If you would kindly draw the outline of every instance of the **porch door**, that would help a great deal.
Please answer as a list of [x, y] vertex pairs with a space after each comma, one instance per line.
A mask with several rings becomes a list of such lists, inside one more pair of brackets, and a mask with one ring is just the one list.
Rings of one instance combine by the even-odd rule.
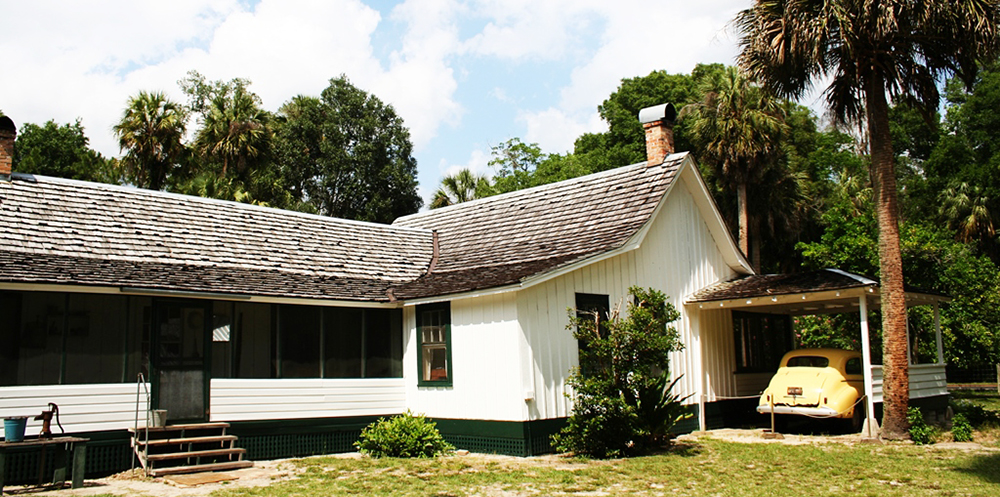
[[211, 310], [210, 301], [184, 300], [155, 300], [154, 307], [153, 337], [154, 341], [153, 365], [154, 369], [153, 393], [155, 409], [167, 409], [167, 420], [173, 422], [195, 422], [208, 420], [208, 398], [209, 364], [205, 346], [209, 341]]

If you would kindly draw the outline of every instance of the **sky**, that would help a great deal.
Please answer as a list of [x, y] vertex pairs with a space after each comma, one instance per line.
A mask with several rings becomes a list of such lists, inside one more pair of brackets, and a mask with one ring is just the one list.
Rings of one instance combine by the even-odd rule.
[[734, 63], [738, 40], [729, 23], [738, 11], [749, 6], [750, 0], [404, 0], [172, 0], [166, 3], [136, 0], [0, 0], [0, 52], [3, 62], [0, 74], [0, 109], [18, 125], [54, 120], [61, 125], [80, 119], [93, 148], [110, 158], [122, 155], [110, 128], [120, 117], [129, 97], [141, 91], [162, 91], [178, 102], [186, 101], [177, 83], [190, 70], [197, 70], [210, 80], [248, 78], [267, 110], [274, 111], [297, 94], [317, 96], [335, 76], [346, 75], [354, 85], [391, 104], [409, 128], [418, 165], [419, 194], [429, 200], [443, 176], [467, 167], [480, 174], [493, 174], [487, 165], [492, 147], [514, 137], [539, 145], [545, 154], [571, 152], [576, 136], [607, 129], [596, 109], [626, 78], [646, 75], [655, 70], [688, 74], [697, 63]]

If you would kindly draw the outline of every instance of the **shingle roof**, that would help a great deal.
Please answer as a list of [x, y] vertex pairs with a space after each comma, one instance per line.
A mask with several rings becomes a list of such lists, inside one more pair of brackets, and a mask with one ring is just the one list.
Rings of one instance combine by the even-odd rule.
[[292, 296], [309, 298], [386, 301], [388, 286], [415, 279], [425, 273], [433, 253], [431, 233], [425, 230], [350, 221], [229, 202], [124, 187], [60, 179], [17, 175], [13, 181], [0, 183], [0, 281], [20, 281], [142, 287], [186, 291]]
[[431, 273], [411, 283], [400, 285], [393, 291], [398, 298], [413, 298], [454, 293], [507, 285], [622, 246], [647, 222], [677, 173], [687, 154], [672, 154], [662, 165], [649, 167], [642, 163], [542, 186], [455, 205], [397, 219], [394, 225], [436, 230], [439, 235], [439, 258]]
[[837, 270], [826, 269], [816, 271], [788, 274], [751, 275], [709, 286], [690, 296], [686, 302], [705, 302], [782, 295], [845, 289], [869, 286], [878, 286], [877, 282], [865, 277]]

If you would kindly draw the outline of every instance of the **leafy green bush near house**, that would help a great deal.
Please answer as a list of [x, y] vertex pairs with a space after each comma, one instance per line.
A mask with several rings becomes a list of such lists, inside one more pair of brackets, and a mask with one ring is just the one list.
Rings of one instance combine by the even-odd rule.
[[907, 420], [910, 425], [909, 433], [913, 442], [917, 444], [930, 444], [934, 443], [936, 437], [937, 431], [934, 427], [927, 425], [923, 418], [923, 415], [919, 408], [913, 407], [909, 407], [907, 411]]
[[362, 432], [359, 441], [354, 443], [361, 453], [374, 457], [398, 457], [402, 458], [419, 457], [433, 457], [454, 449], [441, 435], [437, 429], [435, 423], [429, 421], [422, 415], [414, 415], [408, 411], [401, 415], [386, 419], [382, 418], [365, 428]]
[[672, 389], [677, 380], [671, 382], [668, 367], [669, 353], [683, 349], [677, 330], [667, 324], [679, 319], [679, 314], [660, 291], [631, 287], [629, 293], [627, 315], [623, 317], [617, 309], [605, 320], [598, 314], [571, 311], [571, 323], [567, 326], [580, 343], [580, 366], [573, 371], [568, 381], [573, 390], [574, 407], [566, 427], [552, 438], [557, 450], [598, 458], [617, 457], [640, 453], [663, 444], [670, 436], [670, 430], [679, 421], [691, 416]]
[[954, 442], [969, 442], [973, 440], [972, 430], [972, 426], [963, 414], [959, 413], [954, 416], [952, 420], [952, 430], [951, 430]]

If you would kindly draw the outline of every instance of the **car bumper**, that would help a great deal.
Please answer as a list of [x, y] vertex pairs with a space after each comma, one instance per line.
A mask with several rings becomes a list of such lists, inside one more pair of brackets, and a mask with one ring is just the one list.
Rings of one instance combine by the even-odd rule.
[[[810, 416], [823, 417], [840, 417], [840, 414], [834, 409], [827, 407], [807, 407], [780, 405], [774, 405], [773, 410], [774, 414], [789, 414]], [[763, 414], [770, 414], [772, 411], [770, 405], [757, 405], [757, 412]]]

